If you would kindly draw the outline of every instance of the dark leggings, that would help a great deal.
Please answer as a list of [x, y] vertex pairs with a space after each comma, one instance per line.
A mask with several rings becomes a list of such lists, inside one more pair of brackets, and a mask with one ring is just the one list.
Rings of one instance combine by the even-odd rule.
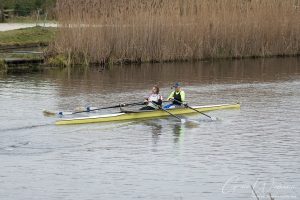
[[154, 110], [156, 109], [150, 106], [146, 106], [139, 109], [142, 110]]

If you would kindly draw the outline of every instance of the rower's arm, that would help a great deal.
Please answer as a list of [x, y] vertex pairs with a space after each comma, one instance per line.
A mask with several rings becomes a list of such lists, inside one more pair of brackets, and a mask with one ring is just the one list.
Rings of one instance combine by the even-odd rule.
[[182, 90], [180, 96], [181, 94], [181, 101], [184, 102], [185, 102], [185, 92], [183, 91]]
[[169, 95], [168, 100], [172, 99], [174, 96], [174, 91]]
[[157, 102], [154, 102], [155, 104], [161, 106], [162, 104], [162, 100], [160, 99], [159, 98]]

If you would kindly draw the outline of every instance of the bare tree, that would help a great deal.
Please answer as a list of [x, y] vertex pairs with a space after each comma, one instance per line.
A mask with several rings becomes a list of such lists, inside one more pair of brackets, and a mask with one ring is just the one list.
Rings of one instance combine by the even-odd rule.
[[4, 22], [5, 17], [4, 16], [4, 7], [3, 2], [0, 2], [0, 22]]

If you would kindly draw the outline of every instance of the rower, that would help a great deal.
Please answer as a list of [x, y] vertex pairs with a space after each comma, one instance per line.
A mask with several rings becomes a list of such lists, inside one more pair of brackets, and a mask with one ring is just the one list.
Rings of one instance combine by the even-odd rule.
[[152, 91], [153, 92], [149, 95], [150, 96], [146, 98], [144, 102], [147, 105], [139, 109], [142, 110], [155, 110], [159, 109], [159, 108], [162, 104], [162, 99], [163, 99], [161, 95], [159, 93], [159, 87], [157, 86], [153, 86]]
[[180, 84], [179, 83], [175, 83], [173, 87], [171, 87], [175, 89], [170, 95], [167, 100], [170, 101], [172, 101], [172, 103], [165, 106], [163, 107], [166, 109], [170, 109], [178, 107], [181, 107], [185, 100], [185, 93], [181, 88]]

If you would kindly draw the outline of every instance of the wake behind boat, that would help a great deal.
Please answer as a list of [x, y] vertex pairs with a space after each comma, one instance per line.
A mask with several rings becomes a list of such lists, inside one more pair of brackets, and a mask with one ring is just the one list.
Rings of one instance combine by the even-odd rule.
[[61, 119], [55, 122], [56, 125], [67, 125], [82, 124], [95, 123], [108, 122], [117, 121], [132, 120], [150, 118], [158, 118], [163, 117], [170, 116], [169, 112], [173, 115], [184, 115], [188, 114], [197, 113], [195, 110], [199, 112], [205, 112], [217, 110], [230, 109], [240, 109], [240, 104], [238, 103], [234, 103], [236, 104], [222, 104], [216, 105], [196, 106], [192, 106], [190, 107], [194, 109], [184, 108], [179, 108], [169, 109], [167, 113], [163, 110], [149, 110], [145, 111], [141, 110], [138, 111], [124, 110], [118, 113], [108, 114], [96, 115], [94, 116], [84, 117], [65, 119]]

